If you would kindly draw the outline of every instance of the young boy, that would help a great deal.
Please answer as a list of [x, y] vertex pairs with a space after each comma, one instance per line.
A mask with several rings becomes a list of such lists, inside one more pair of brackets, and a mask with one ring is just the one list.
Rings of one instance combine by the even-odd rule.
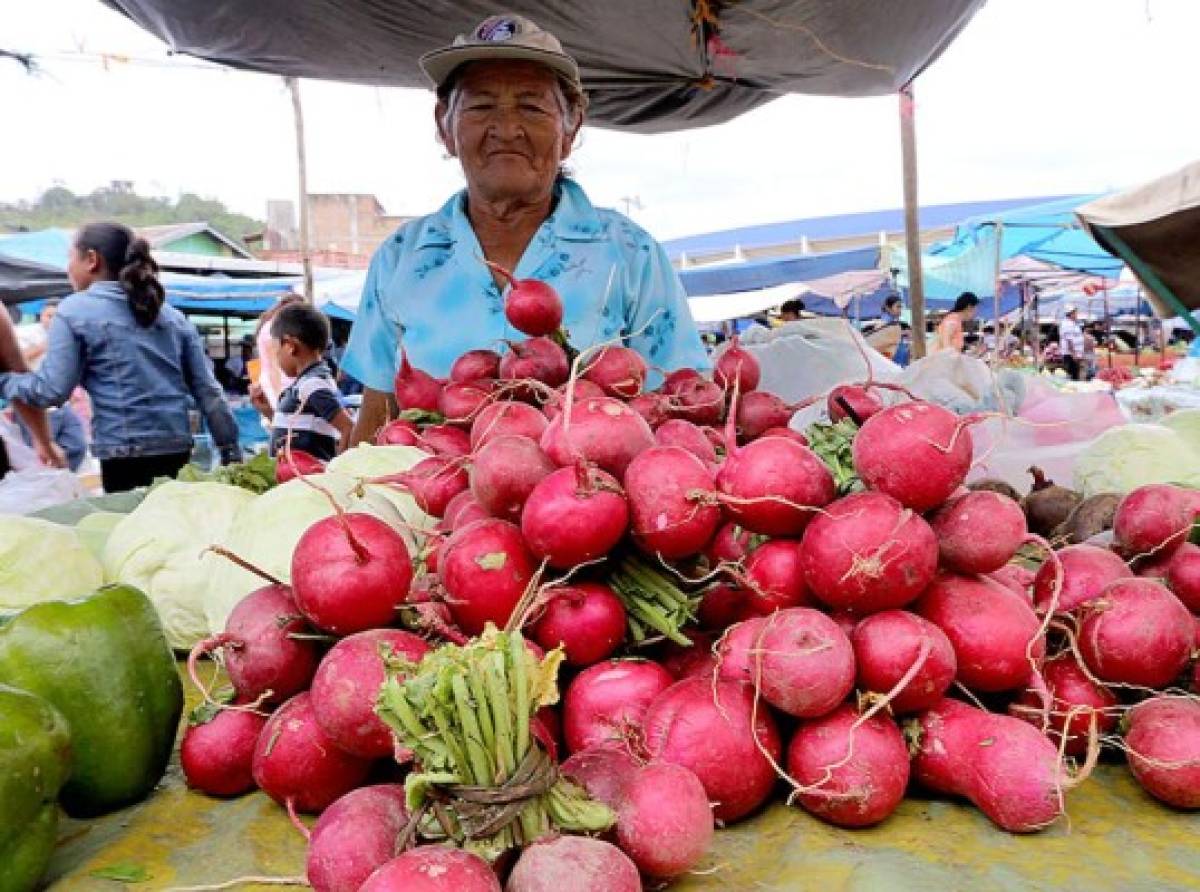
[[330, 338], [330, 327], [323, 314], [307, 303], [295, 303], [282, 307], [271, 324], [271, 337], [279, 343], [278, 355], [281, 371], [296, 380], [281, 393], [277, 407], [272, 415], [271, 454], [277, 456], [284, 454], [285, 443], [290, 439], [292, 449], [304, 451], [323, 461], [331, 460], [348, 441], [353, 421], [339, 402], [339, 394], [329, 369], [321, 358]]

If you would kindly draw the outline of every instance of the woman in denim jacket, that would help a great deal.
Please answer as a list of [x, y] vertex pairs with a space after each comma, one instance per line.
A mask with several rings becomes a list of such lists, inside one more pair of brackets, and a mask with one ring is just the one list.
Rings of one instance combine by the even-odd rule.
[[235, 420], [208, 363], [199, 334], [178, 310], [164, 305], [165, 295], [146, 241], [119, 224], [97, 222], [80, 229], [71, 250], [67, 271], [76, 293], [63, 300], [49, 332], [46, 357], [36, 373], [0, 374], [0, 396], [40, 407], [61, 405], [81, 383], [94, 405], [92, 450], [100, 461], [105, 491], [118, 492], [149, 484], [158, 476], [174, 476], [188, 460], [193, 445], [188, 413], [193, 399], [205, 416], [225, 463], [240, 458]]

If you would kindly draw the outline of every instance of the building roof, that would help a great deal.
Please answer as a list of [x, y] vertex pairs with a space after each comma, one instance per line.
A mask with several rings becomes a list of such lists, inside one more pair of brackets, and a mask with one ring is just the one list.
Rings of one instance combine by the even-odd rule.
[[228, 246], [236, 256], [247, 259], [253, 259], [254, 255], [241, 243], [225, 235], [205, 221], [198, 222], [137, 227], [138, 233], [147, 239], [154, 248], [162, 247], [189, 236], [203, 233]]

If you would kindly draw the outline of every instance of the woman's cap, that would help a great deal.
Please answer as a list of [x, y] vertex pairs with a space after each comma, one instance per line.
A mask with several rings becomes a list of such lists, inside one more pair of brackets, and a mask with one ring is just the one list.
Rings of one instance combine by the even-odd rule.
[[579, 67], [572, 57], [565, 53], [559, 40], [530, 19], [514, 14], [501, 14], [487, 18], [469, 34], [457, 36], [451, 45], [421, 55], [419, 62], [423, 70], [436, 88], [442, 85], [456, 68], [470, 62], [513, 60], [538, 62], [580, 85]]

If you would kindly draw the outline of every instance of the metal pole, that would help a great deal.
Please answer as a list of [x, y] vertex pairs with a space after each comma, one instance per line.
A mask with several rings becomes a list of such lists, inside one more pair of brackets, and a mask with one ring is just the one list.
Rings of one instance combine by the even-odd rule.
[[993, 299], [994, 321], [994, 334], [995, 338], [993, 350], [993, 363], [998, 362], [1000, 353], [1000, 330], [1001, 288], [1003, 222], [997, 219], [995, 226], [996, 234], [996, 246], [994, 262], [994, 295]]
[[910, 83], [899, 90], [899, 101], [903, 182], [905, 238], [912, 326], [912, 353], [914, 360], [926, 356], [925, 328], [925, 300], [921, 262], [920, 234], [918, 212], [918, 175], [914, 115], [913, 87]]
[[285, 78], [291, 97], [295, 124], [299, 185], [299, 231], [301, 260], [303, 269], [303, 293], [306, 301], [313, 302], [313, 276], [309, 237], [309, 210], [307, 180], [306, 151], [304, 133], [303, 116], [298, 79], [290, 76]]

